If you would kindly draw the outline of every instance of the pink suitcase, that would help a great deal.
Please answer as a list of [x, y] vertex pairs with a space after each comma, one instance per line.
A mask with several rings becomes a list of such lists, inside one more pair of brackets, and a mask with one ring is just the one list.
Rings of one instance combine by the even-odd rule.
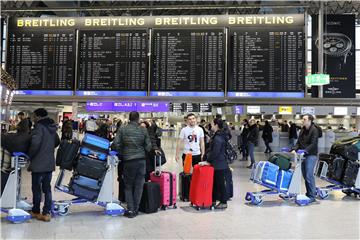
[[[176, 208], [177, 191], [176, 186], [177, 188], [176, 177], [176, 173], [173, 173], [165, 171], [161, 171], [161, 164], [160, 166], [156, 166], [156, 159], [155, 160], [155, 171], [150, 174], [150, 181], [152, 182], [159, 183], [160, 185], [160, 190], [161, 194], [160, 203], [161, 209], [165, 210], [168, 206], [173, 206], [173, 208]], [[155, 156], [155, 158], [157, 158], [162, 157], [160, 156]], [[161, 163], [160, 159], [159, 159], [158, 163]]]

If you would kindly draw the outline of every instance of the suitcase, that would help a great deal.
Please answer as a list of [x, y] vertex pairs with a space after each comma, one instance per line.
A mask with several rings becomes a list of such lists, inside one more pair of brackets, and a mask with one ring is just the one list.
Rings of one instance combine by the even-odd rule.
[[98, 136], [91, 134], [86, 133], [82, 141], [83, 144], [88, 144], [99, 148], [108, 151], [109, 147], [110, 147], [110, 143], [108, 139], [102, 138]]
[[320, 153], [319, 156], [319, 161], [323, 161], [327, 163], [327, 164], [331, 164], [335, 158], [336, 156], [333, 154]]
[[185, 202], [191, 200], [189, 199], [190, 187], [191, 179], [192, 175], [190, 174], [186, 174], [182, 172], [182, 173], [179, 174], [180, 189], [179, 190], [180, 200]]
[[256, 181], [268, 184], [272, 186], [276, 187], [277, 178], [279, 167], [276, 165], [270, 162], [266, 161], [260, 161], [256, 166], [254, 177], [253, 177]]
[[160, 187], [159, 183], [147, 182], [144, 183], [143, 191], [139, 207], [139, 211], [146, 213], [153, 213], [157, 212], [159, 207], [160, 207]]
[[230, 168], [228, 168], [225, 172], [225, 185], [228, 199], [231, 199], [233, 196], [233, 187], [232, 172]]
[[291, 168], [291, 157], [287, 156], [289, 155], [278, 153], [277, 153], [270, 157], [270, 159], [268, 161], [280, 167], [279, 168], [279, 169], [287, 171], [288, 170]]
[[66, 139], [62, 140], [60, 145], [57, 151], [56, 158], [56, 165], [61, 167], [59, 168], [61, 169], [72, 170], [74, 165], [77, 154], [80, 146], [80, 142], [77, 140], [64, 140]]
[[108, 160], [107, 159], [108, 152], [98, 148], [94, 146], [90, 146], [87, 144], [83, 144], [80, 149], [80, 154], [104, 161]]
[[185, 156], [184, 162], [183, 171], [185, 174], [189, 174], [191, 173], [192, 163], [192, 153], [187, 153]]
[[357, 178], [359, 174], [359, 169], [360, 165], [359, 162], [352, 161], [348, 161], [347, 164], [344, 174], [343, 180], [343, 184], [350, 187], [355, 187], [355, 183]]
[[73, 176], [70, 182], [69, 187], [73, 195], [92, 201], [96, 201], [97, 198], [99, 194], [101, 186], [101, 181], [99, 181], [89, 178], [81, 176], [75, 176], [77, 175]]
[[78, 175], [84, 176], [95, 179], [103, 179], [106, 173], [107, 169], [107, 162], [91, 158], [86, 156], [80, 155], [79, 156], [78, 161], [75, 170]]
[[161, 208], [165, 210], [167, 206], [173, 206], [175, 209], [176, 207], [177, 190], [176, 187], [177, 186], [176, 179], [176, 173], [161, 171], [161, 156], [159, 156], [155, 155], [154, 159], [155, 171], [150, 174], [150, 181], [152, 182], [159, 183], [160, 187], [161, 198], [160, 199], [160, 204]]
[[359, 152], [360, 148], [360, 137], [354, 137], [352, 138], [348, 138], [337, 141], [332, 145], [330, 150], [330, 154], [336, 154], [341, 156], [346, 159], [348, 159], [350, 156], [350, 160], [356, 160], [358, 156], [351, 153], [356, 149], [348, 149], [351, 145], [355, 145]]
[[329, 165], [328, 172], [328, 177], [333, 180], [341, 182], [342, 181], [345, 169], [346, 165], [345, 167], [347, 161], [341, 157], [336, 157], [333, 162], [333, 163]]
[[196, 209], [209, 207], [212, 208], [212, 200], [213, 184], [214, 168], [211, 166], [201, 166], [197, 164], [197, 165], [194, 166], [192, 178], [190, 186], [190, 200], [191, 204], [198, 208]]
[[289, 171], [279, 170], [276, 186], [280, 191], [288, 191], [288, 189], [290, 185], [292, 177], [293, 174], [291, 170]]

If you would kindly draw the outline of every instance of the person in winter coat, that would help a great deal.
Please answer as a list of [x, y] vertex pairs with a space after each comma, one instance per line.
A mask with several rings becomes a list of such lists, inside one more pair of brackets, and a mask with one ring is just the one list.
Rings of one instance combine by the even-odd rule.
[[243, 119], [242, 124], [243, 125], [241, 133], [241, 148], [242, 156], [242, 161], [247, 161], [249, 154], [249, 150], [247, 144], [247, 140], [249, 129], [249, 123], [247, 119]]
[[269, 145], [272, 141], [273, 140], [272, 137], [273, 128], [272, 127], [266, 119], [263, 129], [262, 137], [264, 141], [266, 148], [264, 153], [271, 153], [272, 151], [271, 147]]
[[247, 138], [247, 144], [250, 157], [251, 163], [247, 168], [250, 168], [250, 170], [255, 162], [254, 150], [255, 146], [257, 146], [258, 143], [259, 131], [258, 127], [257, 127], [255, 119], [250, 119], [249, 122], [249, 130]]
[[295, 123], [292, 123], [290, 120], [289, 136], [289, 143], [291, 148], [295, 146], [296, 141], [298, 137], [297, 132], [297, 127]]
[[[43, 108], [39, 108], [34, 111], [34, 118], [35, 126], [31, 133], [31, 142], [29, 152], [30, 162], [29, 169], [32, 173], [32, 183], [33, 205], [31, 216], [39, 220], [46, 221], [50, 221], [51, 217], [50, 213], [52, 204], [52, 199], [51, 184], [52, 173], [55, 169], [55, 164], [54, 149], [61, 143], [58, 134], [56, 133], [57, 127], [54, 121], [48, 117], [47, 111]], [[41, 192], [43, 192], [45, 196], [45, 200], [42, 215], [40, 212]]]
[[224, 131], [224, 120], [217, 118], [215, 118], [212, 123], [212, 130], [215, 132], [210, 142], [210, 146], [208, 151], [206, 155], [206, 162], [200, 162], [199, 165], [204, 165], [211, 164], [214, 168], [213, 193], [213, 202], [214, 204], [218, 198], [221, 201], [215, 207], [215, 209], [227, 209], [227, 202], [228, 198], [225, 183], [225, 175], [229, 168], [226, 158], [226, 142], [229, 141], [228, 133]]
[[62, 134], [61, 136], [61, 140], [65, 139], [67, 140], [71, 140], [73, 135], [73, 133], [72, 122], [67, 118], [65, 118], [63, 122], [62, 128], [61, 130]]

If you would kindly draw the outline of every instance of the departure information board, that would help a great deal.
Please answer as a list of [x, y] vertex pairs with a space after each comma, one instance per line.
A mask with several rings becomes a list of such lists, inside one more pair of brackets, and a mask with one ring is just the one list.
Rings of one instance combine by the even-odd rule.
[[207, 96], [220, 97], [224, 96], [224, 64], [225, 44], [226, 38], [223, 29], [214, 29], [210, 30], [204, 29], [156, 29], [153, 31], [152, 46], [152, 61], [153, 67], [151, 68], [150, 93], [151, 96]]
[[128, 95], [132, 92], [131, 96], [145, 96], [147, 88], [147, 55], [148, 43], [146, 30], [84, 30], [79, 32], [79, 46], [78, 77], [78, 95], [107, 95], [106, 91], [117, 91], [119, 95]]
[[300, 98], [304, 96], [304, 64], [305, 60], [304, 49], [304, 34], [302, 26], [297, 26], [290, 28], [281, 28], [277, 27], [259, 28], [250, 27], [234, 28], [230, 30], [230, 46], [228, 70], [228, 96], [235, 97], [298, 97]]
[[74, 31], [61, 29], [60, 31], [49, 30], [27, 31], [15, 31], [9, 33], [9, 46], [7, 66], [8, 71], [14, 78], [17, 84], [20, 94], [36, 94], [36, 90], [49, 93], [61, 90], [61, 95], [71, 95], [74, 81], [75, 39]]

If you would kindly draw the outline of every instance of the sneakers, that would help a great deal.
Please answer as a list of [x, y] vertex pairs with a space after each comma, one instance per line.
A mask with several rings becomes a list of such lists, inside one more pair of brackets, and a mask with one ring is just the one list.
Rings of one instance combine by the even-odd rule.
[[124, 216], [129, 217], [127, 218], [132, 218], [136, 217], [137, 214], [135, 213], [137, 212], [131, 211], [126, 210], [124, 214]]
[[214, 208], [217, 209], [226, 209], [227, 208], [227, 204], [221, 203], [217, 204]]
[[39, 213], [30, 212], [31, 217], [38, 220], [48, 222], [52, 221], [51, 220], [51, 215], [49, 214], [44, 214], [46, 215]]
[[248, 169], [252, 169], [253, 165], [254, 164], [249, 164], [251, 165], [247, 166]]

